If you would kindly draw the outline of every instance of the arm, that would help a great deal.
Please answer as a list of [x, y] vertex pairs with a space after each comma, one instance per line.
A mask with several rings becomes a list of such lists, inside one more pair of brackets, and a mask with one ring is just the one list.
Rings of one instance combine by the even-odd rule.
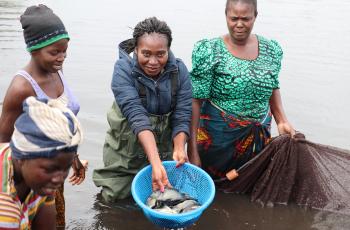
[[173, 151], [173, 158], [176, 162], [177, 161], [176, 167], [178, 167], [186, 162], [188, 162], [188, 158], [187, 154], [185, 150], [185, 145], [188, 137], [186, 133], [182, 132], [179, 132], [173, 139], [174, 146]]
[[46, 205], [41, 206], [34, 219], [32, 225], [32, 229], [35, 230], [55, 230], [56, 228], [56, 211], [55, 206], [54, 204], [48, 205], [44, 204]]
[[279, 89], [274, 89], [272, 95], [270, 99], [270, 108], [276, 122], [279, 134], [289, 134], [293, 137], [295, 135], [295, 131], [293, 127], [289, 122], [284, 112], [283, 106], [282, 105], [282, 101]]
[[118, 60], [115, 65], [111, 87], [115, 98], [115, 100], [121, 111], [123, 115], [127, 120], [134, 134], [137, 136], [140, 131], [147, 130], [152, 130], [151, 122], [150, 122], [147, 111], [143, 106], [136, 87], [135, 84], [135, 80], [132, 74], [131, 68], [128, 63], [122, 60]]
[[152, 132], [152, 127], [146, 110], [143, 106], [134, 82], [131, 75], [131, 70], [128, 66], [128, 64], [119, 60], [115, 66], [112, 83], [112, 90], [116, 101], [122, 113], [126, 118], [133, 132], [137, 137], [152, 167], [152, 186], [153, 190], [159, 189], [164, 192], [164, 186], [170, 186], [166, 172], [161, 162], [158, 151], [154, 135]]
[[202, 105], [203, 101], [204, 100], [198, 99], [192, 99], [192, 113], [191, 128], [190, 130], [191, 134], [189, 144], [189, 152], [188, 150], [189, 156], [189, 160], [191, 163], [196, 165], [200, 167], [201, 166], [201, 162], [199, 156], [197, 148], [197, 134], [199, 123], [200, 113], [200, 109]]
[[172, 126], [173, 153], [173, 158], [177, 163], [177, 167], [188, 161], [187, 154], [185, 150], [185, 145], [190, 134], [189, 128], [191, 119], [192, 107], [192, 88], [189, 76], [189, 73], [186, 67], [182, 61], [178, 60], [179, 74], [179, 87], [176, 94], [176, 105], [173, 113], [171, 118]]
[[14, 130], [14, 125], [16, 120], [22, 112], [22, 104], [25, 99], [30, 96], [35, 96], [35, 93], [27, 80], [23, 79], [20, 77], [15, 77], [11, 83], [6, 93], [3, 103], [2, 112], [0, 118], [0, 143], [10, 142], [12, 134]]
[[192, 61], [191, 80], [193, 89], [192, 104], [192, 117], [190, 125], [190, 137], [188, 149], [189, 159], [191, 163], [200, 167], [201, 167], [201, 161], [198, 153], [197, 144], [197, 135], [200, 117], [200, 111], [203, 101], [211, 97], [211, 90], [212, 84], [214, 77], [214, 71], [216, 60], [210, 40], [204, 39], [195, 44], [192, 54]]
[[171, 187], [169, 182], [167, 176], [166, 172], [161, 162], [158, 151], [154, 135], [150, 130], [144, 130], [138, 133], [138, 139], [145, 152], [152, 167], [152, 186], [153, 190], [157, 190], [164, 191], [164, 187], [166, 186]]

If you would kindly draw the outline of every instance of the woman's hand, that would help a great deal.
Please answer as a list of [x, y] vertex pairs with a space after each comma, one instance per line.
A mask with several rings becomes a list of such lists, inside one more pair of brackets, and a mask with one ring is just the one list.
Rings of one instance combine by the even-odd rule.
[[170, 183], [169, 183], [167, 175], [159, 156], [157, 146], [155, 141], [154, 134], [149, 130], [144, 130], [138, 133], [138, 137], [139, 141], [143, 148], [152, 167], [152, 186], [153, 190], [159, 190], [163, 192], [165, 187], [166, 186], [171, 187]]
[[84, 181], [85, 177], [85, 173], [87, 169], [88, 165], [88, 161], [84, 160], [80, 161], [78, 157], [78, 155], [77, 153], [73, 160], [72, 169], [73, 169], [73, 173], [69, 178], [69, 182], [73, 185], [78, 185], [82, 183]]
[[295, 130], [292, 125], [288, 122], [282, 122], [278, 124], [277, 125], [278, 130], [279, 134], [279, 135], [286, 134], [292, 135], [291, 136], [292, 138], [295, 134]]
[[178, 167], [185, 163], [186, 162], [188, 162], [188, 158], [187, 154], [184, 149], [180, 149], [178, 150], [174, 150], [173, 154], [173, 158], [177, 163], [176, 162], [176, 167]]
[[174, 145], [173, 154], [173, 160], [177, 161], [176, 166], [177, 168], [186, 162], [188, 162], [188, 158], [187, 154], [185, 150], [185, 146], [187, 138], [187, 135], [183, 132], [179, 132], [173, 139], [173, 147]]
[[164, 167], [161, 162], [158, 163], [152, 166], [152, 188], [154, 191], [159, 190], [162, 192], [164, 192], [165, 187], [169, 187], [170, 188], [171, 186], [168, 179], [166, 171]]

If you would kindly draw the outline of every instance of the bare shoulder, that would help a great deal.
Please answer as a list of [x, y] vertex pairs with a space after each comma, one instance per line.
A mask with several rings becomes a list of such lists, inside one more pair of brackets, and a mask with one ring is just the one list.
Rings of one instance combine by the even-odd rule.
[[16, 75], [11, 82], [7, 90], [4, 100], [3, 105], [7, 104], [8, 101], [17, 102], [17, 101], [21, 104], [27, 97], [36, 95], [34, 90], [31, 85], [29, 81], [22, 77], [18, 75]]
[[20, 76], [15, 76], [9, 86], [5, 95], [1, 110], [0, 121], [0, 142], [8, 142], [12, 135], [15, 121], [22, 112], [22, 106], [23, 102], [27, 97], [31, 96], [35, 96], [35, 93], [30, 84], [27, 80]]
[[2, 115], [7, 114], [7, 112], [17, 114], [21, 113], [22, 109], [22, 104], [24, 100], [28, 97], [32, 96], [36, 96], [35, 92], [31, 85], [27, 80], [20, 76], [15, 76], [9, 86], [5, 95], [2, 107]]

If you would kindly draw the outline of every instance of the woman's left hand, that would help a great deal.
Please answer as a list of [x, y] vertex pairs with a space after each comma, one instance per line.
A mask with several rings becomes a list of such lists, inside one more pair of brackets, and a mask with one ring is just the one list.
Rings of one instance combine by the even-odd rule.
[[85, 173], [87, 169], [88, 165], [88, 161], [86, 160], [79, 161], [81, 160], [78, 157], [78, 155], [76, 155], [73, 160], [72, 169], [73, 167], [73, 173], [69, 178], [69, 182], [73, 185], [78, 185], [82, 183], [84, 181], [85, 177]]
[[292, 138], [295, 134], [295, 130], [292, 125], [288, 122], [282, 122], [277, 125], [277, 126], [279, 134], [279, 135], [286, 134], [290, 134]]
[[186, 162], [188, 162], [188, 158], [187, 154], [184, 149], [182, 150], [174, 150], [173, 154], [173, 158], [177, 163], [176, 162], [176, 167], [178, 167], [185, 163]]

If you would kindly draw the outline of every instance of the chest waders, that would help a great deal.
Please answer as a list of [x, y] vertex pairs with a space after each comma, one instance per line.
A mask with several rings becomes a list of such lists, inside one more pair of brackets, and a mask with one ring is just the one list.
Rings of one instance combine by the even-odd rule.
[[[103, 149], [103, 155], [104, 167], [99, 169], [95, 169], [93, 173], [93, 180], [96, 186], [102, 186], [102, 197], [108, 202], [113, 202], [119, 199], [123, 199], [131, 195], [131, 184], [134, 177], [142, 168], [149, 164], [147, 157], [138, 141], [137, 137], [132, 132], [127, 120], [122, 114], [117, 104], [114, 102], [106, 117], [111, 128], [107, 132], [105, 142]], [[170, 119], [172, 112], [167, 113], [169, 114], [159, 115], [148, 114], [150, 120], [158, 149], [159, 155], [161, 160], [171, 160], [173, 151], [171, 124]], [[172, 89], [172, 105], [176, 98], [175, 92], [177, 87], [174, 80], [171, 81]], [[139, 87], [139, 92], [141, 99], [145, 98], [143, 87]], [[171, 78], [177, 80], [177, 76]], [[142, 101], [143, 105], [146, 102]]]

